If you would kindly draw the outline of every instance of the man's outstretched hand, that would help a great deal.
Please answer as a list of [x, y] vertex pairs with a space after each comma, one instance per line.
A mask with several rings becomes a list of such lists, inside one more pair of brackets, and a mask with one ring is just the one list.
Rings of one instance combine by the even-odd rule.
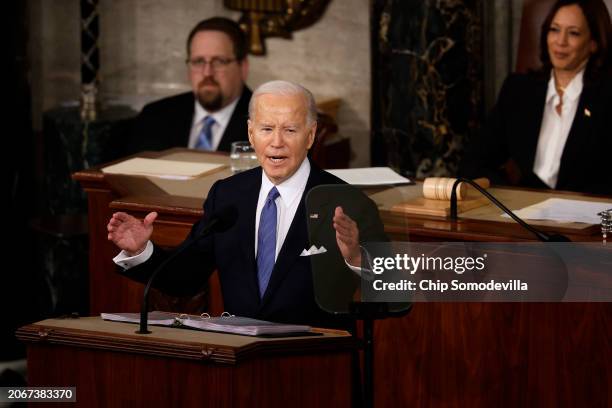
[[112, 241], [115, 245], [126, 252], [130, 256], [134, 256], [144, 251], [153, 231], [153, 223], [158, 214], [154, 212], [149, 213], [142, 221], [124, 212], [118, 212], [113, 214], [107, 225], [108, 235], [108, 240]]

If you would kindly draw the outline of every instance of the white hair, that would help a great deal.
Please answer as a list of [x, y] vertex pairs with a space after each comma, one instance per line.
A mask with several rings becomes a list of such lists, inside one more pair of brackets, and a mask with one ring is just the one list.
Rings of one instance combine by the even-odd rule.
[[317, 121], [317, 110], [314, 97], [310, 91], [304, 87], [296, 83], [282, 80], [275, 80], [264, 83], [255, 89], [250, 100], [248, 109], [249, 115], [249, 119], [253, 119], [255, 107], [255, 101], [257, 97], [264, 94], [281, 95], [285, 96], [296, 95], [303, 95], [306, 101], [307, 109], [307, 123], [309, 125]]

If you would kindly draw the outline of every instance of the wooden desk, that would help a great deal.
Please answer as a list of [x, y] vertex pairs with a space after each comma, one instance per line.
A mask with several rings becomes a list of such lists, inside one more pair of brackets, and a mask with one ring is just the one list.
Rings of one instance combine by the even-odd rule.
[[50, 319], [23, 327], [17, 331], [18, 338], [27, 343], [29, 386], [75, 386], [77, 406], [90, 407], [132, 406], [137, 407], [284, 407], [290, 401], [294, 407], [330, 406], [351, 407], [351, 356], [356, 341], [346, 332], [328, 330], [322, 336], [267, 339], [153, 326], [151, 335], [134, 334], [137, 325], [104, 321], [96, 317], [64, 320]]
[[[375, 385], [377, 407], [416, 406], [486, 407], [497, 406], [610, 406], [612, 399], [612, 350], [610, 343], [612, 328], [612, 305], [608, 303], [578, 304], [547, 304], [419, 303], [406, 317], [376, 322]], [[141, 286], [116, 275], [111, 259], [117, 252], [106, 240], [106, 223], [113, 210], [123, 210], [141, 217], [152, 209], [160, 213], [154, 238], [162, 245], [173, 246], [181, 241], [190, 227], [201, 215], [201, 199], [173, 196], [163, 192], [141, 194], [137, 190], [121, 191], [95, 169], [74, 174], [89, 194], [91, 309], [93, 313], [116, 311], [138, 311]], [[403, 197], [411, 192], [400, 190], [379, 191], [371, 194], [381, 207], [381, 214], [387, 231], [393, 239], [420, 241], [500, 241], [533, 240], [532, 236], [516, 224], [475, 218], [463, 218], [458, 222], [422, 216], [405, 217], [389, 212], [395, 194]], [[564, 231], [575, 241], [597, 241], [601, 239], [597, 227], [580, 230]], [[508, 194], [513, 201], [521, 190], [503, 190], [495, 193]]]

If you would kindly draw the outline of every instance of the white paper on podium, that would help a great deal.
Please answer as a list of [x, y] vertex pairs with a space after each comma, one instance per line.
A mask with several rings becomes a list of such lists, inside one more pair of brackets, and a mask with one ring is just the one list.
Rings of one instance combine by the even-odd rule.
[[[550, 198], [537, 204], [515, 211], [515, 214], [524, 219], [537, 220], [547, 220], [559, 222], [575, 222], [591, 224], [599, 224], [601, 220], [598, 213], [612, 208], [612, 203], [606, 202], [585, 201], [556, 198]], [[503, 217], [509, 217], [504, 214]]]
[[351, 185], [370, 186], [400, 185], [401, 184], [412, 184], [413, 182], [409, 179], [398, 174], [389, 167], [370, 167], [366, 168], [336, 169], [325, 170]]

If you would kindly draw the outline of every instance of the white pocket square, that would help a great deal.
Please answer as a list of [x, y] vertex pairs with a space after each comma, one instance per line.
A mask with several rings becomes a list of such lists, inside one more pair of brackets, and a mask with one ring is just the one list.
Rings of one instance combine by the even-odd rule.
[[327, 252], [326, 248], [322, 245], [319, 249], [314, 245], [313, 245], [308, 249], [304, 249], [300, 255], [301, 256], [310, 256], [320, 254]]

